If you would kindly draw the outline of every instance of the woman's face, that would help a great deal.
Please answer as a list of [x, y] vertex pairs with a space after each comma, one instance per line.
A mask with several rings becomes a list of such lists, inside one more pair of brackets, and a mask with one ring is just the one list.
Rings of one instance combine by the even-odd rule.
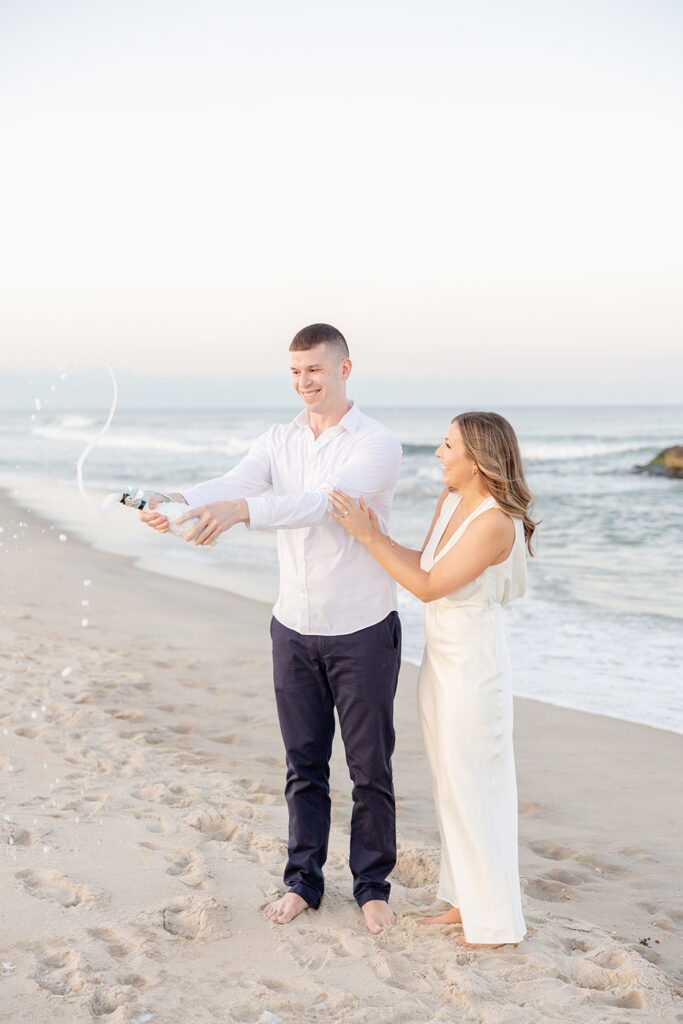
[[435, 454], [442, 464], [444, 482], [448, 487], [459, 490], [461, 486], [472, 480], [475, 461], [468, 455], [457, 423], [453, 423], [446, 434], [443, 442]]

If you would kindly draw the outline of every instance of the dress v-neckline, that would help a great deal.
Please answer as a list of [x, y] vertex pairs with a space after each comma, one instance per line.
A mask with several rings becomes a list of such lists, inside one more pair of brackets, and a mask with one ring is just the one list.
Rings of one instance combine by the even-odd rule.
[[462, 500], [461, 495], [448, 516], [434, 548], [433, 559], [433, 564], [444, 554], [449, 550], [453, 542], [460, 532], [481, 509], [487, 502], [491, 501], [495, 504], [494, 497], [490, 495], [481, 501], [473, 511], [456, 529], [452, 535], [439, 551], [438, 548], [451, 520], [456, 510], [459, 506]]

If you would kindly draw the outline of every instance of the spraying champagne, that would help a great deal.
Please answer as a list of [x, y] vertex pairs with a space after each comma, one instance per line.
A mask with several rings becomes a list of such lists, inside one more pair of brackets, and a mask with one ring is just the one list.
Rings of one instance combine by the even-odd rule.
[[[177, 537], [183, 538], [198, 521], [198, 516], [176, 526], [176, 520], [187, 513], [188, 508], [186, 504], [174, 501], [172, 497], [158, 491], [128, 488], [120, 499], [120, 503], [126, 506], [140, 510], [144, 509], [152, 496], [158, 495], [163, 499], [153, 510], [167, 520], [169, 525], [169, 531]], [[203, 546], [211, 547], [215, 546], [216, 540]]]

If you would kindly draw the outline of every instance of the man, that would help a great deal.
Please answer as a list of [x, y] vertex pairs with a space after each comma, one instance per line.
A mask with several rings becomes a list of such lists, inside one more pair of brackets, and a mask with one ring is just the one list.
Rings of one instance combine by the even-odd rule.
[[[336, 707], [354, 792], [349, 861], [354, 881], [354, 894], [369, 930], [375, 935], [396, 919], [388, 904], [390, 875], [396, 860], [395, 817], [391, 762], [394, 747], [393, 704], [399, 668], [401, 635], [393, 581], [328, 513], [328, 492], [336, 487], [357, 499], [362, 493], [386, 530], [402, 452], [398, 440], [383, 425], [363, 414], [345, 395], [351, 366], [345, 337], [331, 325], [315, 324], [300, 330], [290, 345], [293, 384], [305, 408], [290, 424], [276, 424], [257, 440], [246, 457], [230, 473], [171, 496], [193, 507], [179, 522], [199, 518], [185, 539], [204, 546], [241, 521], [250, 529], [277, 529], [281, 585], [271, 625], [276, 703], [287, 756], [286, 798], [289, 812], [288, 862], [283, 876], [289, 892], [265, 908], [269, 919], [285, 925], [309, 907], [317, 908], [323, 894], [330, 821], [329, 770]], [[162, 496], [155, 496], [140, 518], [164, 533], [168, 522], [154, 511]]]

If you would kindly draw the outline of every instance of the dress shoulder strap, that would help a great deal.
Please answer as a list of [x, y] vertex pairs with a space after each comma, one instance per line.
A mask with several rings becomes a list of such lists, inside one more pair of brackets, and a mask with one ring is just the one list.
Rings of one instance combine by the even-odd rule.
[[466, 521], [469, 523], [481, 514], [493, 508], [500, 508], [493, 497], [494, 496], [489, 496], [479, 505]]
[[[497, 507], [494, 499], [490, 495], [463, 521], [441, 550], [435, 555], [435, 562], [443, 556], [451, 549], [460, 538], [462, 534], [470, 524], [479, 514], [492, 508]], [[449, 509], [448, 519], [453, 514], [455, 505]], [[444, 529], [441, 533], [442, 536], [448, 521], [444, 525]], [[458, 496], [458, 501], [460, 500], [460, 496]], [[436, 546], [438, 546], [438, 540]]]

